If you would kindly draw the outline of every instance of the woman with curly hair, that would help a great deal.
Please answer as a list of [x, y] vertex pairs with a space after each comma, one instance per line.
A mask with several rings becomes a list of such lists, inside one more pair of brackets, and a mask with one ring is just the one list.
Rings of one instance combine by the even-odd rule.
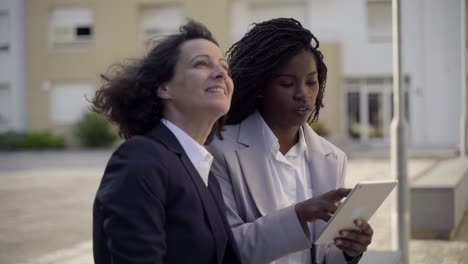
[[226, 212], [239, 248], [241, 259], [245, 263], [357, 263], [371, 241], [373, 230], [367, 222], [356, 219], [356, 230], [344, 230], [338, 235], [333, 245], [313, 245], [314, 238], [320, 234], [332, 214], [336, 211], [339, 201], [351, 191], [344, 188], [347, 158], [342, 151], [314, 132], [308, 123], [318, 120], [324, 94], [327, 75], [327, 69], [316, 37], [294, 19], [279, 18], [255, 24], [251, 30], [228, 51], [230, 73], [236, 87], [222, 140], [214, 140], [208, 148], [215, 158], [213, 171], [220, 183], [226, 205]]
[[220, 133], [224, 116], [228, 112], [234, 84], [228, 74], [228, 65], [216, 41], [205, 26], [195, 21], [190, 21], [180, 28], [180, 32], [166, 37], [143, 58], [127, 64], [120, 65], [111, 77], [104, 76], [105, 83], [93, 100], [93, 110], [106, 116], [117, 125], [121, 136], [126, 139], [111, 156], [96, 195], [93, 210], [93, 250], [95, 263], [239, 263], [237, 248], [224, 212], [221, 190], [215, 177], [209, 175], [213, 158], [202, 145]]

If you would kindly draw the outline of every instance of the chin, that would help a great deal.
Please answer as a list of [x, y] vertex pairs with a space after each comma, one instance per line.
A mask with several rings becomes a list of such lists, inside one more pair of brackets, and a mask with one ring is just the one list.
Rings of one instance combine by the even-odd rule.
[[307, 118], [296, 118], [292, 119], [291, 117], [289, 124], [292, 127], [298, 127], [304, 125], [306, 122], [307, 124]]
[[221, 104], [217, 104], [215, 105], [211, 105], [209, 111], [210, 113], [217, 114], [218, 116], [218, 118], [226, 114], [229, 110], [229, 105]]

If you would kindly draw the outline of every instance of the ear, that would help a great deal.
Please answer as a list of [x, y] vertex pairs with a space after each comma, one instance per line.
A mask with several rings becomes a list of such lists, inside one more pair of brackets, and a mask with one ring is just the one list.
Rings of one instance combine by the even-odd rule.
[[169, 96], [167, 84], [161, 84], [157, 89], [156, 94], [157, 92], [157, 96], [161, 99], [167, 99], [171, 98]]

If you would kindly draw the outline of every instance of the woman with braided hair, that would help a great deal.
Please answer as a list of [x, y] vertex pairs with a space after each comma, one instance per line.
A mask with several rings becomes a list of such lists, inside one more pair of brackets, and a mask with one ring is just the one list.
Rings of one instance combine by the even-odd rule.
[[357, 263], [372, 240], [373, 230], [367, 222], [356, 218], [356, 230], [342, 230], [333, 244], [314, 246], [312, 242], [323, 229], [330, 217], [336, 210], [340, 200], [351, 191], [344, 188], [347, 159], [345, 153], [313, 131], [307, 123], [318, 120], [325, 89], [327, 71], [317, 38], [294, 19], [279, 18], [255, 24], [251, 30], [228, 50], [230, 74], [236, 88], [234, 92], [225, 130], [222, 135], [224, 140], [216, 139], [207, 147], [214, 157], [213, 171], [221, 186], [226, 206], [227, 217], [237, 242], [243, 263]]

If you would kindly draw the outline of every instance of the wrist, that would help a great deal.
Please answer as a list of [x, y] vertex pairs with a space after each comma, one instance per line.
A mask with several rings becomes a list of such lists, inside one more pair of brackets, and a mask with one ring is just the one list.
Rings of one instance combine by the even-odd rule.
[[300, 224], [302, 227], [305, 234], [309, 236], [310, 234], [310, 232], [308, 227], [307, 222], [304, 217], [302, 207], [299, 202], [297, 205], [296, 203], [294, 207], [295, 209], [296, 215]]
[[350, 261], [354, 259], [354, 257], [348, 255], [347, 253], [343, 252], [344, 257], [346, 261]]
[[348, 264], [351, 264], [358, 263], [358, 262], [360, 259], [362, 255], [362, 252], [360, 255], [356, 256], [351, 256], [347, 254], [343, 251], [343, 253], [345, 260]]

